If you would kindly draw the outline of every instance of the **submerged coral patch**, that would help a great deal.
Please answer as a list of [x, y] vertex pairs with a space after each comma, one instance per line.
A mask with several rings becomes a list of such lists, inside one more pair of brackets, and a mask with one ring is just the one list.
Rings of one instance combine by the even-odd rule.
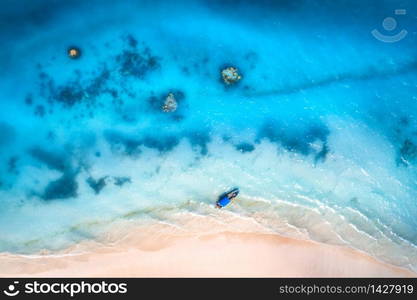
[[29, 106], [33, 104], [33, 96], [30, 94], [28, 94], [25, 98], [25, 104]]
[[132, 48], [136, 48], [137, 47], [138, 43], [137, 39], [132, 35], [130, 34], [128, 34], [126, 38], [129, 46]]
[[152, 137], [148, 137], [144, 138], [140, 141], [140, 145], [153, 149], [155, 149], [161, 152], [166, 152], [172, 150], [179, 142], [178, 138], [173, 136], [164, 136], [156, 138]]
[[56, 170], [63, 172], [69, 169], [69, 164], [67, 160], [63, 155], [50, 151], [45, 150], [39, 147], [35, 147], [29, 150], [29, 154], [34, 158], [40, 162], [46, 165], [48, 168]]
[[101, 191], [106, 185], [106, 179], [109, 177], [105, 176], [98, 179], [97, 180], [92, 177], [87, 178], [86, 182], [90, 187], [91, 188], [94, 190], [95, 194], [99, 194]]
[[[301, 131], [295, 131], [289, 130], [287, 126], [278, 122], [268, 122], [258, 131], [258, 140], [265, 138], [269, 139], [272, 142], [278, 143], [289, 151], [299, 153], [306, 156], [314, 152], [316, 162], [317, 161], [324, 161], [329, 150], [327, 144], [327, 138], [330, 132], [328, 128], [324, 125], [313, 125], [308, 126]], [[317, 142], [321, 143], [317, 148]]]
[[179, 138], [172, 136], [167, 136], [153, 137], [149, 136], [145, 137], [129, 137], [115, 131], [105, 132], [105, 137], [113, 151], [117, 152], [121, 152], [127, 155], [133, 156], [141, 153], [141, 146], [149, 148], [158, 150], [160, 152], [166, 152], [172, 150], [179, 142]]
[[325, 142], [321, 144], [321, 149], [317, 149], [319, 150], [317, 151], [314, 158], [315, 162], [316, 163], [320, 162], [324, 162], [326, 159], [330, 151], [330, 150], [326, 142]]
[[17, 162], [19, 161], [19, 157], [17, 156], [13, 156], [9, 158], [8, 162], [7, 166], [8, 165], [7, 169], [9, 173], [17, 173]]
[[106, 67], [103, 67], [99, 72], [91, 77], [90, 80], [82, 80], [76, 75], [77, 79], [65, 83], [65, 84], [56, 86], [51, 79], [52, 84], [48, 85], [49, 103], [53, 103], [56, 102], [61, 104], [65, 107], [71, 107], [78, 103], [85, 102], [90, 105], [94, 105], [98, 97], [107, 92], [106, 85], [110, 77], [110, 73]]
[[37, 105], [35, 108], [34, 113], [35, 115], [40, 117], [44, 117], [46, 113], [45, 108], [43, 105]]
[[130, 177], [113, 177], [114, 182], [114, 186], [115, 185], [120, 187], [128, 183], [131, 183], [132, 181]]
[[72, 173], [64, 173], [60, 178], [56, 180], [49, 183], [46, 187], [41, 197], [42, 199], [47, 200], [53, 200], [73, 198], [77, 197], [78, 184], [76, 180], [76, 174]]
[[251, 152], [255, 149], [254, 145], [250, 144], [250, 143], [243, 142], [238, 144], [235, 147], [237, 150], [243, 153], [247, 152]]
[[104, 136], [110, 147], [114, 153], [125, 154], [125, 155], [134, 156], [138, 155], [140, 152], [139, 147], [142, 143], [137, 139], [133, 139], [135, 138], [128, 137], [118, 132], [114, 131], [105, 131]]
[[402, 164], [407, 165], [411, 162], [417, 158], [417, 146], [412, 140], [408, 139], [406, 139], [401, 146], [399, 153], [400, 157], [399, 160]]
[[[131, 98], [135, 95], [134, 87], [126, 83], [126, 79], [124, 77], [128, 76], [143, 79], [151, 72], [160, 68], [160, 59], [151, 53], [150, 48], [144, 45], [139, 47], [138, 42], [132, 35], [128, 35], [125, 47], [116, 54], [104, 60], [96, 62], [93, 69], [81, 71], [77, 70], [72, 71], [66, 79], [59, 82], [41, 66], [39, 66], [39, 89], [38, 93], [42, 98], [46, 99], [49, 105], [59, 104], [66, 108], [71, 108], [78, 104], [84, 103], [87, 110], [82, 117], [94, 117], [94, 109], [103, 105], [103, 97], [108, 96], [112, 98], [112, 103], [116, 108], [121, 106], [125, 103], [120, 97], [127, 96]], [[37, 115], [45, 116], [45, 108], [41, 113], [38, 108]], [[110, 69], [116, 69], [121, 72], [110, 72]]]
[[206, 155], [208, 152], [207, 144], [211, 141], [211, 139], [210, 135], [206, 132], [199, 131], [195, 131], [195, 132], [188, 133], [185, 135], [194, 147], [195, 146], [200, 147], [200, 151], [202, 155]]
[[57, 87], [57, 89], [53, 91], [53, 99], [58, 102], [64, 105], [65, 106], [70, 107], [77, 103], [82, 101], [84, 97], [84, 92], [83, 88], [78, 84], [80, 83], [69, 83], [69, 84], [62, 86]]
[[152, 55], [149, 48], [145, 48], [144, 50], [140, 52], [136, 49], [131, 49], [125, 50], [115, 58], [118, 63], [120, 72], [123, 76], [132, 76], [136, 77], [140, 79], [144, 79], [147, 74], [159, 68], [160, 66], [159, 59], [155, 56]]

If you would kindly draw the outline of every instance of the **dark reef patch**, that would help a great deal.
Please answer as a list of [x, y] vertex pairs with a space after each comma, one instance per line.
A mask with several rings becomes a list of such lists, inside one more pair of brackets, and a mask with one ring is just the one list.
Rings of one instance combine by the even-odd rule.
[[128, 34], [126, 38], [129, 46], [132, 48], [136, 48], [138, 44], [138, 42], [136, 38], [130, 34]]
[[44, 117], [46, 112], [45, 111], [45, 107], [42, 105], [37, 105], [35, 108], [34, 113], [35, 115], [40, 117]]
[[98, 179], [97, 180], [92, 177], [87, 178], [86, 182], [94, 191], [96, 195], [100, 193], [102, 189], [106, 186], [106, 180], [108, 177], [109, 176], [105, 176]]
[[29, 153], [32, 157], [46, 165], [48, 168], [59, 171], [64, 172], [70, 168], [70, 166], [64, 155], [44, 150], [38, 147], [36, 147], [29, 150]]
[[157, 69], [160, 68], [159, 58], [152, 55], [150, 50], [147, 46], [143, 51], [138, 51], [135, 46], [134, 48], [126, 49], [120, 54], [116, 56], [116, 60], [119, 65], [119, 69], [120, 73], [124, 76], [132, 76], [140, 79], [144, 79], [148, 73]]
[[7, 169], [9, 173], [12, 173], [16, 174], [17, 172], [17, 163], [19, 159], [19, 157], [17, 156], [13, 156], [9, 158], [7, 166], [8, 166]]
[[[68, 108], [72, 107], [78, 103], [85, 102], [89, 105], [95, 105], [97, 97], [107, 92], [106, 85], [110, 77], [110, 72], [105, 66], [100, 68], [98, 72], [92, 74], [90, 80], [82, 80], [82, 76], [77, 72], [75, 72], [76, 78], [65, 83], [57, 86], [54, 82], [48, 75], [44, 75], [44, 84], [41, 84], [42, 89], [48, 89], [42, 93], [48, 94], [48, 103], [52, 104], [54, 103], [58, 103]], [[85, 81], [85, 85], [81, 83]]]
[[[160, 59], [151, 53], [150, 48], [143, 44], [139, 45], [138, 41], [130, 34], [124, 40], [126, 44], [121, 51], [112, 56], [106, 58], [105, 61], [98, 61], [93, 69], [86, 71], [74, 70], [68, 73], [67, 79], [59, 83], [40, 65], [38, 65], [39, 75], [39, 95], [41, 99], [47, 99], [42, 103], [38, 103], [44, 107], [35, 111], [37, 115], [44, 116], [46, 111], [53, 113], [52, 108], [55, 104], [68, 109], [80, 104], [84, 105], [83, 110], [78, 117], [87, 117], [94, 118], [94, 113], [96, 108], [104, 107], [105, 104], [110, 103], [116, 108], [116, 112], [121, 113], [121, 108], [125, 103], [124, 98], [128, 97], [132, 99], [135, 95], [133, 88], [128, 82], [126, 76], [134, 77], [132, 80], [143, 79], [153, 71], [160, 68]], [[109, 70], [117, 70], [121, 72], [112, 72]], [[26, 97], [32, 97], [31, 93]], [[110, 97], [110, 101], [106, 100]]]
[[30, 94], [28, 94], [25, 98], [25, 104], [29, 106], [33, 104], [34, 100], [33, 102], [33, 96]]
[[254, 145], [251, 145], [253, 144], [242, 142], [244, 143], [240, 143], [235, 146], [235, 148], [239, 151], [243, 153], [247, 152], [251, 152], [255, 149]]
[[321, 150], [315, 155], [314, 159], [315, 163], [324, 162], [326, 160], [327, 156], [328, 155], [330, 150], [327, 144], [328, 143], [323, 143], [322, 146]]
[[89, 83], [85, 88], [84, 92], [86, 98], [90, 98], [94, 99], [98, 96], [104, 93], [108, 93], [112, 96], [114, 96], [114, 91], [106, 88], [106, 85], [110, 78], [110, 72], [105, 65], [100, 70], [95, 77], [93, 77]]
[[207, 145], [210, 141], [211, 139], [208, 133], [206, 132], [191, 132], [193, 133], [188, 133], [186, 136], [189, 140], [192, 145], [200, 147], [201, 153], [202, 155], [206, 155], [208, 152]]
[[386, 120], [387, 116], [381, 115], [380, 119], [381, 121], [391, 125], [395, 125], [391, 129], [393, 133], [392, 140], [393, 145], [397, 150], [396, 157], [396, 161], [397, 165], [408, 166], [413, 163], [417, 160], [417, 143], [415, 138], [417, 137], [417, 123], [413, 116], [413, 112], [410, 111], [408, 115], [398, 115], [394, 121], [388, 122]]
[[64, 173], [60, 178], [56, 180], [49, 183], [46, 187], [41, 197], [42, 199], [47, 200], [51, 200], [64, 199], [73, 198], [77, 197], [78, 184], [76, 181], [76, 173]]
[[[289, 151], [299, 153], [306, 156], [314, 153], [316, 162], [324, 161], [329, 151], [327, 144], [327, 139], [330, 132], [326, 126], [322, 124], [317, 124], [298, 131], [297, 132], [289, 131], [287, 126], [271, 121], [273, 122], [268, 122], [259, 130], [257, 141], [259, 142], [261, 138], [266, 138], [275, 143], [278, 143]], [[320, 143], [320, 149], [316, 149], [314, 146], [315, 141]]]
[[154, 95], [151, 95], [147, 100], [147, 102], [152, 110], [157, 111], [161, 111], [162, 104], [163, 102], [161, 98]]
[[71, 82], [62, 86], [56, 87], [58, 88], [51, 90], [52, 98], [56, 101], [62, 104], [67, 107], [71, 107], [77, 103], [82, 101], [84, 97], [84, 93], [83, 89], [80, 84], [81, 83], [75, 82]]
[[46, 73], [42, 72], [40, 76], [41, 82], [39, 85], [40, 95], [46, 99], [49, 106], [53, 106], [55, 104], [61, 104], [64, 108], [69, 108], [80, 102], [84, 99], [84, 89], [79, 81], [73, 80], [67, 82], [61, 85], [57, 85]]
[[114, 181], [114, 185], [121, 187], [122, 186], [125, 184], [130, 183], [132, 182], [130, 177], [113, 177]]
[[111, 131], [113, 132], [107, 132], [104, 134], [105, 138], [110, 145], [113, 151], [118, 152], [122, 151], [125, 154], [131, 156], [137, 155], [141, 153], [140, 146], [143, 146], [148, 148], [155, 149], [162, 153], [172, 150], [179, 143], [179, 139], [173, 136], [169, 136], [151, 137], [137, 138], [127, 137], [119, 133]]
[[403, 116], [399, 118], [398, 122], [401, 127], [407, 127], [409, 126], [411, 122], [410, 123], [410, 118], [407, 116]]
[[140, 154], [140, 150], [138, 148], [141, 144], [141, 142], [136, 139], [124, 136], [123, 134], [113, 131], [107, 131], [103, 134], [106, 140], [109, 144], [113, 152], [121, 152], [124, 154], [131, 156], [135, 156], [139, 154]]
[[191, 74], [190, 70], [188, 66], [184, 66], [180, 68], [182, 69], [181, 70], [183, 74], [187, 76], [191, 75]]
[[351, 204], [351, 206], [356, 207], [358, 207], [360, 203], [359, 200], [359, 198], [357, 197], [353, 197], [349, 200], [349, 204]]
[[400, 149], [399, 152], [399, 157], [400, 155], [398, 162], [404, 165], [408, 165], [417, 158], [417, 145], [410, 140], [411, 139], [406, 139], [402, 144]]
[[160, 137], [156, 138], [152, 137], [147, 137], [143, 139], [140, 141], [140, 145], [142, 145], [149, 148], [155, 149], [161, 152], [167, 152], [171, 150], [176, 146], [177, 146], [179, 142], [178, 138], [171, 136], [163, 136], [165, 137]]
[[78, 175], [78, 171], [74, 171], [66, 153], [56, 152], [44, 149], [40, 147], [34, 147], [27, 152], [35, 159], [45, 165], [50, 169], [58, 171], [62, 173], [61, 177], [56, 180], [50, 182], [46, 187], [43, 192], [40, 196], [43, 200], [49, 200], [73, 198], [77, 196], [78, 185], [76, 181], [76, 176]]

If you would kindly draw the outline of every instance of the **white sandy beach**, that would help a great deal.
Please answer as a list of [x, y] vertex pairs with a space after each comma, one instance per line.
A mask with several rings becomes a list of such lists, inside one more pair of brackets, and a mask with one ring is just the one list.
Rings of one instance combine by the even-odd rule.
[[[172, 236], [146, 236], [138, 232], [111, 246], [100, 246], [89, 252], [76, 254], [69, 253], [59, 256], [19, 256], [4, 254], [0, 256], [0, 277], [7, 277], [417, 277], [415, 273], [380, 262], [370, 256], [344, 247], [327, 245], [282, 237], [271, 234], [239, 233], [228, 232], [204, 235]], [[87, 242], [82, 248], [88, 248]]]

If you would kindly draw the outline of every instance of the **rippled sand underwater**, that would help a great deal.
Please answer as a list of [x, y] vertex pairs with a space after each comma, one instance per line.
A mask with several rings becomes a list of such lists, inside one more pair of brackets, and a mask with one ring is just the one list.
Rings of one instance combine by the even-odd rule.
[[[58, 250], [83, 240], [96, 238], [116, 222], [167, 222], [175, 225], [176, 216], [186, 213], [210, 215], [218, 219], [225, 213], [212, 208], [217, 196], [231, 187], [240, 186], [242, 196], [224, 210], [246, 218], [251, 218], [268, 230], [286, 235], [357, 248], [385, 261], [417, 270], [417, 120], [416, 4], [410, 0], [397, 7], [397, 1], [255, 1], [126, 1], [115, 4], [110, 1], [45, 1], [24, 1], [25, 5], [6, 0], [0, 15], [0, 66], [0, 252], [34, 253], [43, 249]], [[387, 35], [407, 30], [407, 36], [398, 42], [388, 43], [376, 39], [371, 32], [374, 28]], [[235, 84], [223, 84], [220, 71], [229, 66], [235, 66], [242, 78]], [[162, 108], [170, 92], [176, 98], [176, 111], [164, 112]], [[398, 22], [396, 30], [387, 32], [382, 21], [391, 16]], [[67, 54], [68, 47], [77, 47], [81, 52], [79, 59], [70, 59]], [[406, 14], [395, 14], [395, 9], [406, 9]]]

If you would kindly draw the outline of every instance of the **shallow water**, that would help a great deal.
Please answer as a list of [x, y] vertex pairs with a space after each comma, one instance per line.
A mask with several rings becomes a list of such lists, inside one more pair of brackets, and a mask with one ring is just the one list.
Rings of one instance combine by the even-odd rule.
[[[125, 1], [115, 4], [110, 1], [44, 1], [6, 2], [0, 15], [0, 76], [0, 251], [31, 253], [44, 249], [57, 250], [82, 240], [94, 238], [118, 220], [151, 220], [175, 222], [171, 216], [185, 212], [216, 216], [212, 205], [219, 194], [234, 186], [240, 186], [241, 198], [226, 209], [243, 217], [252, 218], [269, 230], [283, 234], [354, 247], [391, 263], [417, 270], [417, 109], [416, 2], [408, 1], [188, 1], [172, 3], [167, 1]], [[236, 85], [224, 86], [219, 72], [224, 66], [235, 66], [243, 77]], [[374, 38], [370, 32], [375, 28], [385, 34], [396, 34], [403, 28], [409, 32], [404, 39], [395, 43], [385, 43]], [[171, 113], [162, 112], [161, 105], [170, 91], [178, 100], [178, 109]], [[390, 15], [398, 21], [397, 29], [387, 33], [380, 22]], [[78, 46], [82, 50], [80, 59], [68, 59], [66, 52], [69, 46]], [[407, 9], [406, 15], [395, 15], [395, 9]]]

